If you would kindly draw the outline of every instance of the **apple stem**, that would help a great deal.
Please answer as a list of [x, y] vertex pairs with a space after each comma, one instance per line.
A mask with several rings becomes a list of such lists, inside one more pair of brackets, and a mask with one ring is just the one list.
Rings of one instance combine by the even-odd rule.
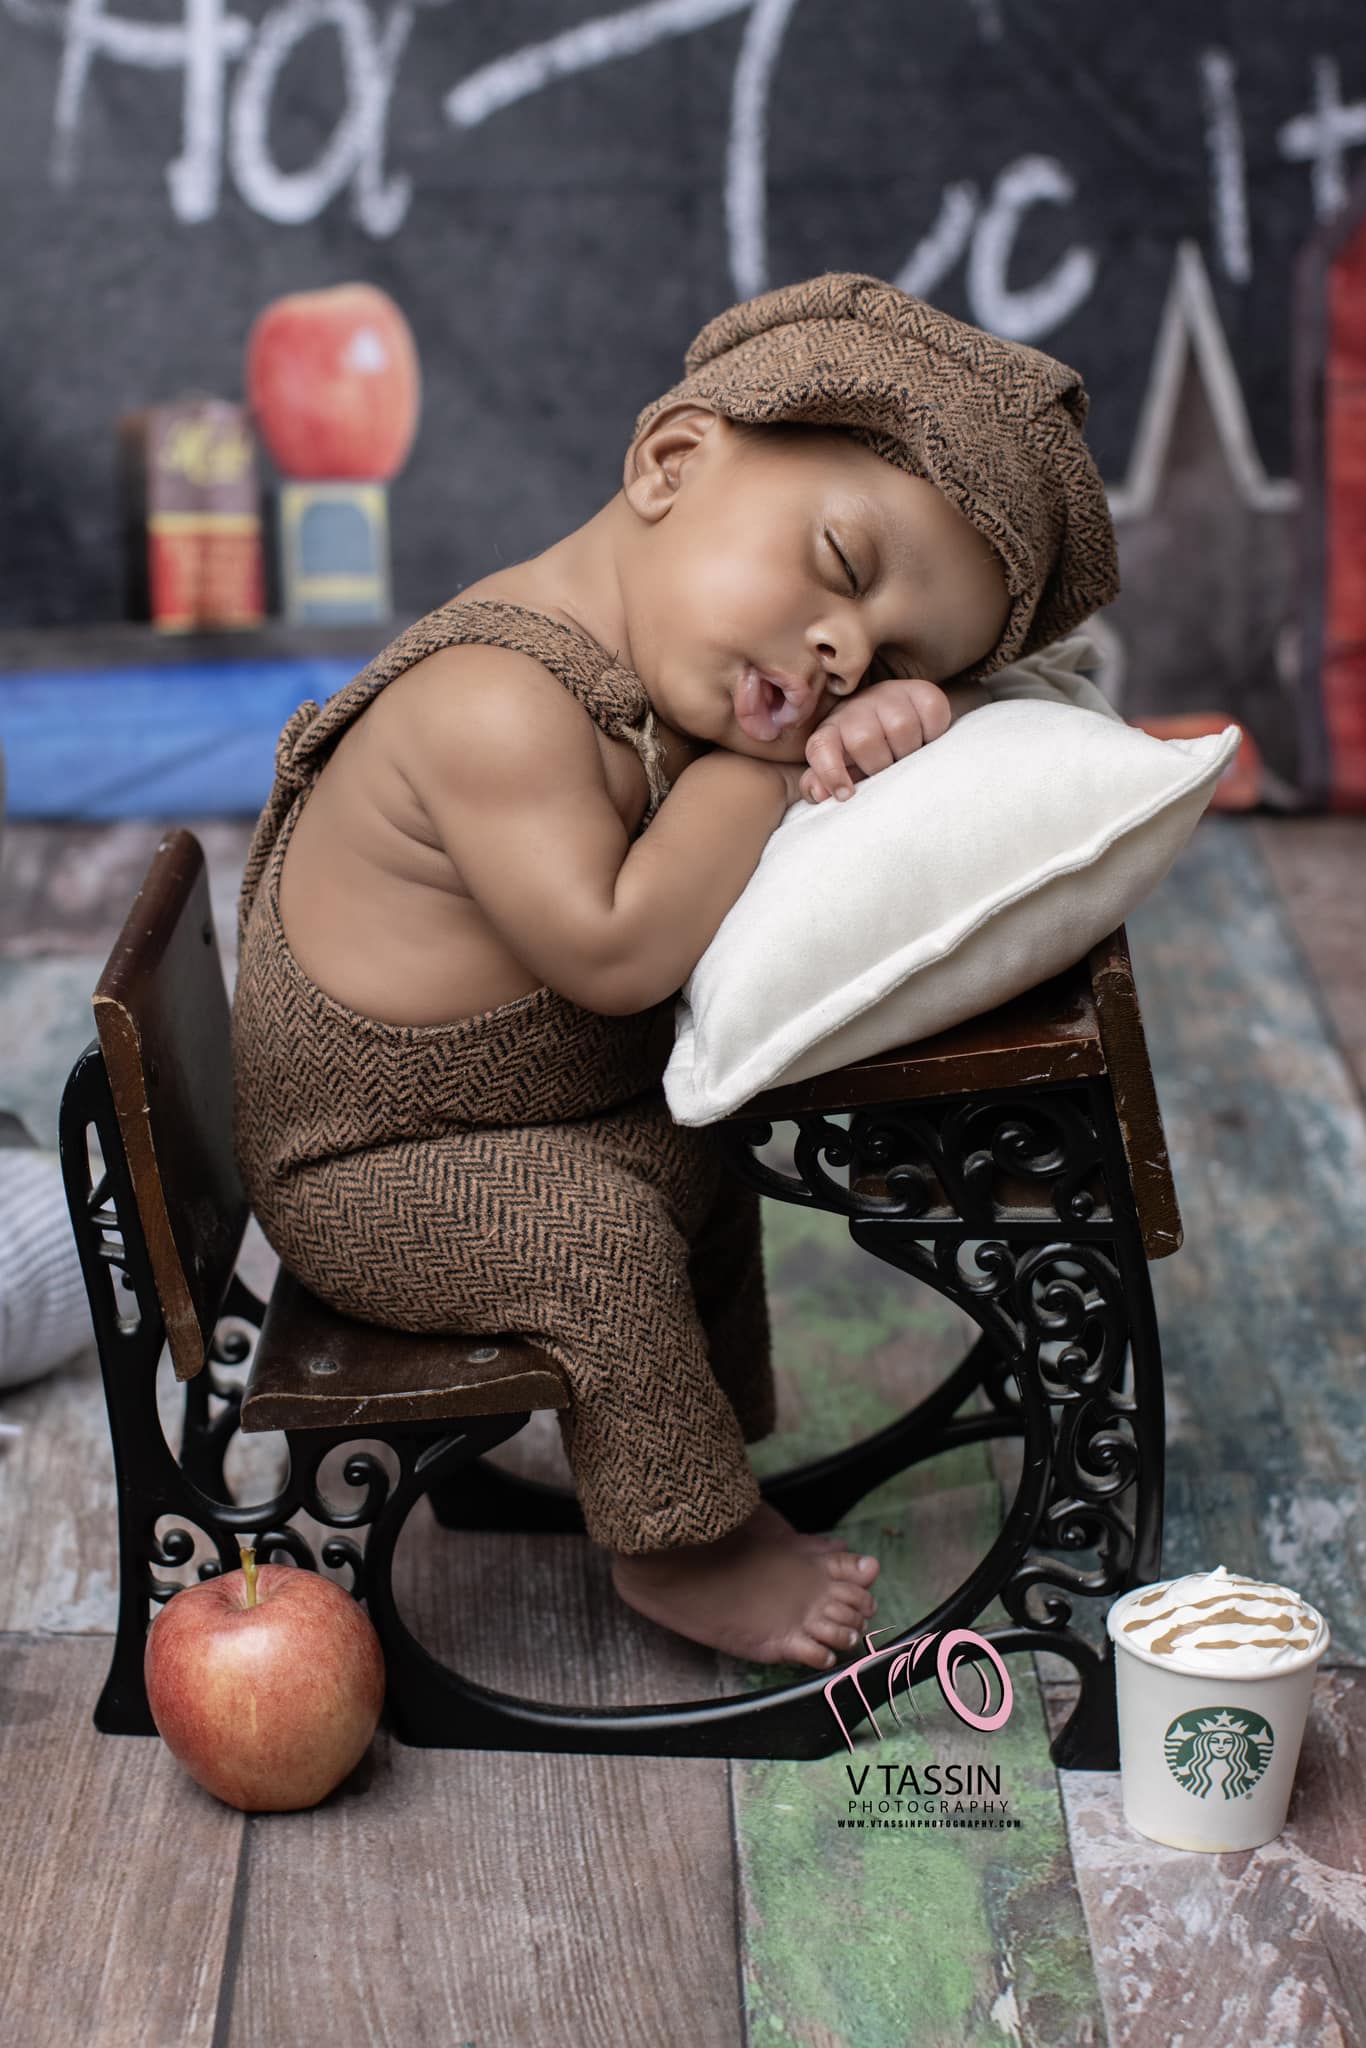
[[246, 1582], [247, 1597], [246, 1606], [250, 1608], [258, 1604], [257, 1593], [257, 1582], [258, 1570], [255, 1557], [254, 1547], [239, 1541], [239, 1554]]

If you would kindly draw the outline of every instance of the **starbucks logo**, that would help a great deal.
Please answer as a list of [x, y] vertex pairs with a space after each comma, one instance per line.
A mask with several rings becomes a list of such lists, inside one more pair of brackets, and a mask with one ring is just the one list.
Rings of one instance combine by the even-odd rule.
[[1203, 1800], [1218, 1783], [1226, 1800], [1246, 1795], [1264, 1774], [1274, 1747], [1274, 1735], [1269, 1723], [1254, 1713], [1212, 1707], [1185, 1714], [1170, 1724], [1165, 1737], [1165, 1758], [1172, 1775], [1184, 1789]]

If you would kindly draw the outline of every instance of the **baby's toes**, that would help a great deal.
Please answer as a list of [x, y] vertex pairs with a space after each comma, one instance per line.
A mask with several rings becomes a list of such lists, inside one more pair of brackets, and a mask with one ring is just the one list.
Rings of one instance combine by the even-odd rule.
[[827, 1609], [807, 1622], [808, 1632], [818, 1640], [836, 1650], [841, 1660], [853, 1655], [861, 1640], [856, 1626], [845, 1618]]
[[833, 1552], [827, 1554], [826, 1561], [827, 1570], [833, 1578], [845, 1582], [846, 1587], [865, 1589], [871, 1585], [881, 1569], [877, 1559], [868, 1555], [860, 1556], [850, 1552]]
[[841, 1646], [838, 1650], [820, 1639], [811, 1629], [794, 1633], [788, 1640], [788, 1652], [790, 1661], [809, 1665], [827, 1672], [837, 1667], [851, 1653]]
[[822, 1609], [847, 1627], [859, 1627], [869, 1619], [871, 1596], [852, 1586], [838, 1583], [831, 1586]]

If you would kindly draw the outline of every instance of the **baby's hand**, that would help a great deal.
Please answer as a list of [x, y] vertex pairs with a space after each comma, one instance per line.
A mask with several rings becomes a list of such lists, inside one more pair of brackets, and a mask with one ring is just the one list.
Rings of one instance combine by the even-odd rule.
[[952, 716], [949, 699], [938, 685], [926, 679], [890, 679], [861, 688], [852, 698], [838, 704], [812, 731], [804, 748], [808, 766], [800, 778], [801, 794], [814, 804], [833, 794], [839, 798], [853, 795], [853, 783], [887, 767], [948, 730]]

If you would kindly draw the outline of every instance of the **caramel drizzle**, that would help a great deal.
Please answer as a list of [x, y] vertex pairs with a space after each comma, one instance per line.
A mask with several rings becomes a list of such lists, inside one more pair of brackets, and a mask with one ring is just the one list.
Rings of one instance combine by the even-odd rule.
[[[1250, 1614], [1237, 1607], [1226, 1607], [1217, 1613], [1179, 1622], [1148, 1646], [1154, 1654], [1170, 1654], [1183, 1639], [1219, 1624], [1267, 1627], [1281, 1631], [1286, 1640], [1282, 1641], [1274, 1637], [1244, 1644], [1224, 1642], [1203, 1644], [1208, 1648], [1272, 1647], [1307, 1647], [1312, 1636], [1294, 1637], [1293, 1631], [1308, 1626], [1308, 1617], [1297, 1602], [1292, 1613], [1264, 1615]], [[1189, 1603], [1198, 1608], [1217, 1606], [1217, 1600]], [[1145, 1626], [1146, 1622], [1127, 1622], [1123, 1626], [1126, 1633], [1138, 1626]], [[1181, 1610], [1174, 1607], [1155, 1619], [1165, 1619]]]
[[[1235, 1607], [1207, 1617], [1205, 1623], [1186, 1623], [1187, 1627], [1205, 1625], [1226, 1620], [1254, 1624], [1262, 1622], [1282, 1629], [1308, 1623], [1308, 1616], [1302, 1604], [1292, 1596], [1283, 1599], [1269, 1595], [1258, 1598], [1258, 1606], [1282, 1609], [1281, 1615], [1248, 1614]], [[1176, 1601], [1156, 1615], [1126, 1621], [1123, 1625], [1125, 1632], [1146, 1626], [1152, 1621], [1162, 1621], [1183, 1612], [1201, 1613], [1204, 1609], [1217, 1607], [1227, 1595], [1221, 1594], [1199, 1601]]]
[[1288, 1632], [1296, 1625], [1289, 1617], [1260, 1617], [1248, 1614], [1237, 1608], [1229, 1608], [1205, 1618], [1178, 1623], [1150, 1645], [1155, 1654], [1169, 1654], [1181, 1640], [1202, 1631], [1207, 1627], [1221, 1624], [1255, 1626], [1260, 1624]]
[[1230, 1639], [1216, 1640], [1201, 1644], [1199, 1648], [1211, 1650], [1240, 1650], [1250, 1648], [1264, 1648], [1271, 1649], [1308, 1647], [1312, 1638], [1307, 1637], [1292, 1637], [1283, 1642], [1278, 1638], [1262, 1639], [1253, 1639], [1247, 1642], [1238, 1642]]

